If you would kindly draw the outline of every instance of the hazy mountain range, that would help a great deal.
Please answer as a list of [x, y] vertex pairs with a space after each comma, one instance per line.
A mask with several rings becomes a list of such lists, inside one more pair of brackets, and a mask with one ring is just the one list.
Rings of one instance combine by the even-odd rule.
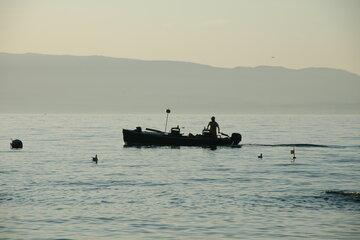
[[101, 112], [136, 113], [147, 112], [162, 113], [168, 106], [177, 112], [188, 113], [299, 113], [360, 113], [360, 76], [343, 70], [324, 68], [286, 69], [288, 68], [267, 66], [249, 67], [223, 68], [186, 62], [168, 61], [149, 61], [98, 56], [82, 56], [27, 54], [16, 54], [0, 53], [0, 112], [30, 112], [43, 113], [66, 112]]

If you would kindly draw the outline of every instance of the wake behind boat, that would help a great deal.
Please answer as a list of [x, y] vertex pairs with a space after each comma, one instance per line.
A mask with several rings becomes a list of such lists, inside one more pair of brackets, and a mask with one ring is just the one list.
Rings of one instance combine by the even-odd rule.
[[[181, 134], [179, 126], [171, 128], [170, 132], [166, 131], [167, 124], [170, 111], [168, 108], [166, 111], [167, 115], [166, 118], [165, 131], [156, 130], [156, 129], [147, 128], [144, 132], [141, 127], [137, 127], [133, 130], [127, 129], [123, 129], [123, 139], [125, 143], [125, 146], [201, 146], [205, 147], [220, 146], [235, 146], [239, 144], [242, 139], [241, 134], [237, 133], [232, 133], [231, 137], [228, 135], [220, 132], [219, 125], [215, 121], [215, 117], [212, 117], [212, 121], [209, 123], [208, 127], [203, 129], [202, 134], [197, 134], [195, 135], [190, 133], [187, 135]], [[219, 130], [217, 133], [217, 129]]]

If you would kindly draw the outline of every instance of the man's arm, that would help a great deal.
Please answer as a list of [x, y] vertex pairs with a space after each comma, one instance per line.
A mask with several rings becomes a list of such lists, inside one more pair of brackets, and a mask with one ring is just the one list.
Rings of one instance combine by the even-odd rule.
[[206, 129], [209, 129], [210, 123], [211, 122], [209, 122]]

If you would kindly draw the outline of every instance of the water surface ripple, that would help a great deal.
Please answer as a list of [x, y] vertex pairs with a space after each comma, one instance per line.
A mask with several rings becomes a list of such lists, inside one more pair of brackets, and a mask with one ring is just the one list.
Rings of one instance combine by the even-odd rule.
[[[239, 132], [243, 134], [243, 145], [238, 148], [221, 147], [215, 150], [193, 147], [123, 148], [121, 129], [139, 126], [163, 129], [164, 115], [83, 115], [39, 114], [35, 115], [3, 114], [0, 118], [0, 239], [223, 239], [360, 239], [360, 211], [360, 115], [217, 115], [222, 130], [228, 133]], [[170, 126], [175, 125], [185, 126], [184, 132], [198, 133], [207, 124], [209, 116], [201, 115], [175, 115], [170, 117]], [[24, 150], [9, 150], [10, 138], [20, 138], [24, 143]], [[295, 163], [291, 162], [290, 151], [295, 146], [297, 157]], [[92, 164], [91, 157], [97, 153], [99, 158], [99, 165]], [[263, 159], [256, 158], [262, 152]]]

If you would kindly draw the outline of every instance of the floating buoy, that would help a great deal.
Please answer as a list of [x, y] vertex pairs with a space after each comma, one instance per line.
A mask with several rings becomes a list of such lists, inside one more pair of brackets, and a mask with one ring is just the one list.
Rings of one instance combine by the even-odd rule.
[[292, 160], [292, 162], [295, 162], [296, 157], [295, 152], [295, 148], [294, 146], [292, 150], [290, 150], [290, 154], [292, 154], [293, 155]]
[[97, 154], [96, 153], [95, 157], [92, 157], [92, 161], [96, 164], [97, 164], [98, 160]]
[[295, 149], [294, 147], [291, 151], [290, 149], [290, 154], [296, 155], [295, 154]]
[[11, 148], [14, 149], [21, 149], [23, 148], [23, 144], [21, 140], [17, 139], [13, 140], [12, 141], [10, 144]]

